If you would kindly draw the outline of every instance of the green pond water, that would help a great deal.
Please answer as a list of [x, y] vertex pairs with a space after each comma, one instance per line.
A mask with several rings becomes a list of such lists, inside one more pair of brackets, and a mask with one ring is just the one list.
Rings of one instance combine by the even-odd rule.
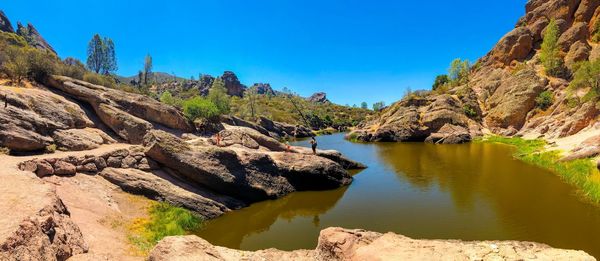
[[[370, 168], [354, 173], [354, 181], [350, 186], [331, 191], [299, 192], [277, 200], [256, 203], [247, 208], [229, 213], [208, 223], [196, 234], [216, 245], [245, 250], [256, 250], [274, 247], [282, 250], [311, 249], [316, 246], [319, 231], [328, 227], [360, 228], [380, 232], [394, 232], [415, 238], [435, 239], [490, 240], [517, 240], [541, 242], [559, 248], [580, 249], [600, 258], [600, 207], [582, 201], [576, 194], [576, 190], [562, 181], [559, 177], [550, 172], [513, 159], [511, 147], [495, 144], [438, 145], [418, 143], [380, 143], [362, 144], [345, 141], [342, 134], [318, 137], [319, 149], [336, 149], [350, 158], [366, 164]], [[308, 141], [299, 141], [294, 145], [309, 146]]]

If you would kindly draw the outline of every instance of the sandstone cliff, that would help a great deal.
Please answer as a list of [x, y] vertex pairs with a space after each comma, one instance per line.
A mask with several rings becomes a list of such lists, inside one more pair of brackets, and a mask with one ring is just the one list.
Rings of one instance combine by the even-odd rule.
[[[600, 58], [600, 45], [591, 40], [600, 20], [600, 2], [593, 0], [532, 0], [527, 3], [525, 16], [518, 21], [515, 29], [505, 35], [488, 54], [477, 62], [468, 76], [468, 83], [453, 87], [445, 92], [437, 91], [421, 93], [413, 93], [383, 111], [380, 116], [362, 123], [350, 137], [364, 141], [426, 141], [446, 143], [459, 143], [469, 141], [473, 137], [481, 135], [484, 129], [500, 135], [530, 135], [556, 138], [572, 135], [592, 126], [598, 119], [599, 110], [594, 102], [569, 103], [568, 97], [573, 94], [567, 90], [571, 78], [571, 74], [560, 78], [548, 76], [543, 71], [539, 56], [544, 31], [551, 19], [555, 19], [560, 28], [560, 37], [558, 41], [563, 59], [568, 71], [572, 72], [572, 65], [580, 61], [593, 61]], [[547, 108], [540, 109], [535, 100], [544, 91], [550, 91], [554, 102]]]

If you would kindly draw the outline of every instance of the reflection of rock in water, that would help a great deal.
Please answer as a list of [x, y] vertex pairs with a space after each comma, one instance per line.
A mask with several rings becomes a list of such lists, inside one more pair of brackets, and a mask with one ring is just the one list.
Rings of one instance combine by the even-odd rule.
[[290, 221], [298, 217], [313, 217], [313, 223], [317, 228], [320, 223], [319, 215], [323, 214], [336, 205], [348, 188], [346, 187], [334, 190], [311, 192], [296, 192], [280, 199], [260, 202], [243, 209], [228, 213], [221, 217], [208, 222], [202, 230], [196, 234], [216, 245], [239, 249], [244, 237], [249, 235], [266, 231], [280, 218]]

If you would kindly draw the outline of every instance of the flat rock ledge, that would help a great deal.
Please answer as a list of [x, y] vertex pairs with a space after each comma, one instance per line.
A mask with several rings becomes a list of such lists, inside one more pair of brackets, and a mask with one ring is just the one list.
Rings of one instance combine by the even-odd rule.
[[362, 230], [352, 230], [340, 228], [328, 228], [321, 231], [316, 250], [306, 250], [284, 251], [274, 249], [260, 250], [255, 252], [230, 249], [211, 245], [210, 243], [196, 236], [188, 236], [168, 237], [162, 240], [151, 252], [148, 260], [152, 261], [173, 260], [535, 260], [595, 260], [595, 258], [582, 251], [557, 249], [540, 243], [509, 241], [474, 241], [468, 242], [456, 240], [418, 240], [392, 233], [384, 234]]

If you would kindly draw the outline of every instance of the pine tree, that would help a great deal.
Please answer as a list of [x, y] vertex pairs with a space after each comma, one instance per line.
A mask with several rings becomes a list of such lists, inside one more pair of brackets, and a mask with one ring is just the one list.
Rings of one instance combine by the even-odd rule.
[[544, 67], [547, 74], [553, 76], [558, 76], [561, 74], [563, 65], [563, 60], [560, 54], [560, 48], [558, 42], [560, 35], [560, 31], [558, 25], [554, 19], [552, 19], [547, 27], [545, 31], [540, 53], [540, 59]]
[[221, 78], [216, 78], [213, 83], [209, 90], [208, 99], [216, 105], [218, 109], [220, 114], [228, 114], [230, 111], [230, 98], [227, 94], [227, 90], [226, 90], [224, 82]]
[[103, 68], [103, 63], [105, 55], [104, 53], [106, 49], [104, 46], [104, 43], [99, 34], [95, 34], [88, 44], [87, 55], [87, 64], [88, 68], [98, 74]]
[[149, 53], [145, 58], [144, 67], [144, 84], [147, 85], [151, 79], [152, 75], [153, 64], [152, 63], [152, 58]]
[[112, 73], [116, 71], [118, 69], [117, 65], [117, 61], [114, 43], [113, 42], [111, 38], [105, 37], [103, 41], [105, 50], [104, 51], [104, 56], [102, 68], [102, 73], [107, 75]]

